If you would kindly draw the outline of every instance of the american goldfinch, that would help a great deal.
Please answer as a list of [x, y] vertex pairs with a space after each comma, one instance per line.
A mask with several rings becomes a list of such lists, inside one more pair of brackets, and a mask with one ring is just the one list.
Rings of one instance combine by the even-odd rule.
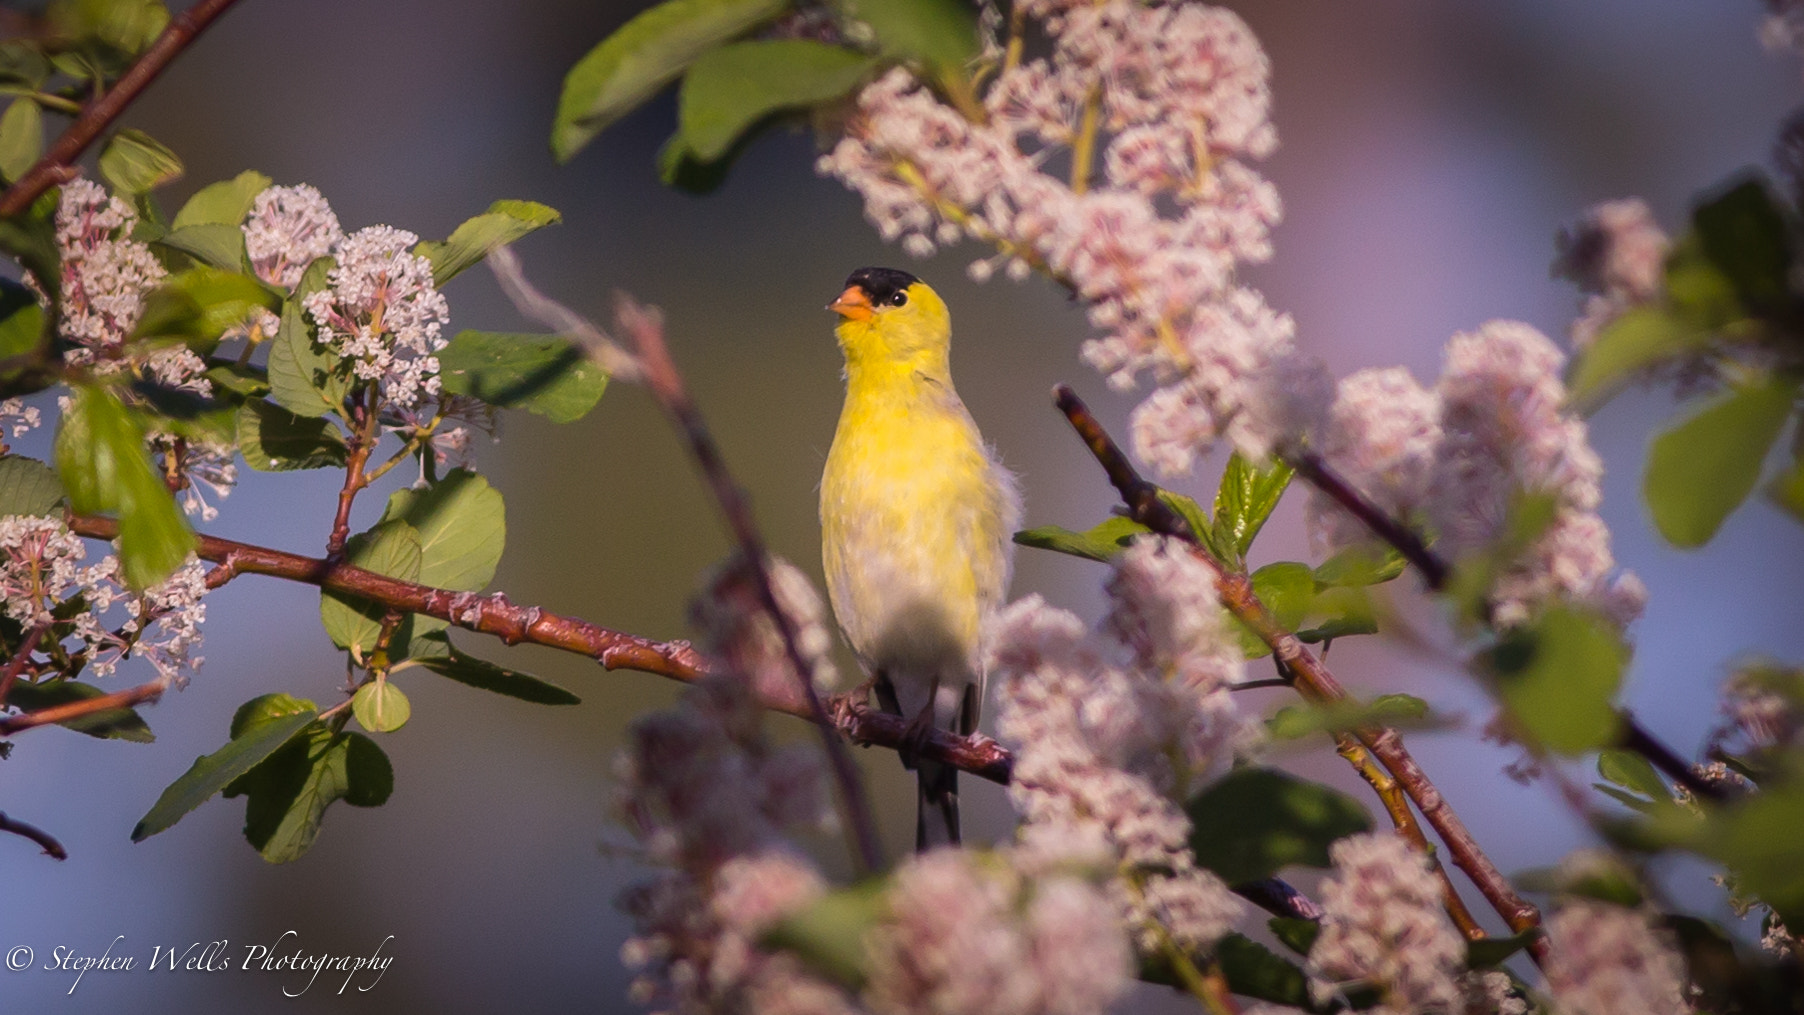
[[[842, 318], [835, 332], [845, 360], [846, 397], [822, 477], [820, 496], [824, 569], [830, 602], [843, 633], [871, 677], [882, 707], [908, 718], [914, 735], [922, 738], [937, 728], [968, 734], [975, 729], [983, 693], [980, 636], [986, 616], [1001, 605], [1012, 567], [1012, 534], [1020, 521], [1020, 502], [1013, 476], [1000, 466], [954, 389], [949, 369], [950, 321], [946, 305], [935, 291], [910, 273], [888, 268], [861, 268], [850, 275], [841, 294], [828, 306]], [[916, 771], [919, 784], [917, 849], [959, 841], [955, 769], [915, 758], [904, 747], [903, 762]]]

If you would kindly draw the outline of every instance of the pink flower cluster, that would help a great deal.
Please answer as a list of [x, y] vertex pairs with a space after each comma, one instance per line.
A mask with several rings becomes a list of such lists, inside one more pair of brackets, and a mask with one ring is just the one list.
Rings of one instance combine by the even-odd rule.
[[1378, 988], [1383, 1000], [1370, 1011], [1385, 1015], [1460, 1011], [1461, 989], [1458, 978], [1464, 967], [1465, 942], [1442, 908], [1442, 886], [1430, 867], [1428, 859], [1393, 832], [1351, 836], [1335, 843], [1330, 850], [1336, 874], [1320, 888], [1324, 916], [1319, 934], [1309, 953], [1311, 992], [1317, 1002], [1324, 1004], [1354, 985]]

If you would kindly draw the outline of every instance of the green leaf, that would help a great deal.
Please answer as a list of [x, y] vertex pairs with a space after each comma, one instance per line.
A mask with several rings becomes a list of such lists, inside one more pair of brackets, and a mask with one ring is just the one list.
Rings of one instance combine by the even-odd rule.
[[441, 287], [452, 278], [480, 261], [494, 248], [511, 243], [539, 229], [562, 221], [560, 213], [550, 207], [534, 202], [514, 200], [498, 200], [485, 212], [465, 221], [444, 242], [421, 242], [414, 250], [417, 255], [426, 257], [433, 265], [434, 284]]
[[351, 706], [354, 716], [363, 727], [373, 733], [393, 732], [405, 725], [411, 714], [411, 706], [405, 694], [390, 681], [378, 680], [363, 685], [354, 693]]
[[853, 991], [860, 989], [864, 983], [865, 937], [884, 915], [886, 882], [869, 881], [827, 894], [803, 909], [777, 922], [759, 939], [760, 946], [793, 954], [812, 971]]
[[1746, 318], [1749, 312], [1742, 304], [1733, 282], [1707, 255], [1695, 229], [1676, 240], [1666, 259], [1665, 282], [1667, 301], [1680, 319], [1703, 331], [1712, 332]]
[[278, 404], [302, 416], [317, 417], [332, 413], [342, 414], [344, 401], [349, 391], [349, 383], [339, 372], [340, 360], [320, 348], [314, 339], [314, 328], [303, 307], [303, 297], [326, 286], [326, 276], [334, 265], [330, 258], [322, 258], [312, 263], [305, 272], [293, 295], [285, 301], [277, 334], [270, 342], [268, 373], [271, 395]]
[[[405, 581], [417, 581], [421, 565], [421, 543], [419, 533], [404, 521], [390, 520], [381, 523], [368, 532], [353, 536], [347, 544], [347, 562], [357, 567]], [[354, 648], [365, 655], [373, 650], [378, 640], [386, 608], [364, 599], [335, 592], [322, 592], [321, 618], [325, 631], [340, 648]]]
[[245, 364], [214, 361], [204, 375], [219, 389], [247, 398], [261, 398], [269, 394], [270, 388], [266, 373], [262, 369]]
[[54, 471], [46, 464], [35, 459], [14, 455], [0, 456], [0, 515], [26, 515], [42, 517], [60, 516], [66, 496], [61, 482]]
[[1532, 927], [1515, 935], [1504, 937], [1490, 937], [1478, 940], [1467, 940], [1466, 966], [1471, 969], [1486, 969], [1498, 967], [1512, 955], [1533, 943], [1542, 933], [1540, 929]]
[[15, 181], [24, 175], [41, 156], [43, 149], [42, 112], [36, 101], [23, 96], [14, 100], [0, 118], [0, 172], [8, 182]]
[[[186, 254], [203, 264], [232, 273], [242, 272], [247, 262], [245, 239], [242, 229], [235, 225], [212, 223], [199, 223], [176, 228], [159, 238], [156, 244]], [[256, 284], [246, 277], [246, 283]], [[266, 295], [263, 300], [273, 303]]]
[[1693, 225], [1705, 255], [1726, 275], [1745, 304], [1757, 312], [1771, 313], [1783, 308], [1788, 299], [1788, 273], [1791, 265], [1790, 228], [1781, 207], [1760, 179], [1748, 179], [1694, 209]]
[[299, 416], [278, 405], [258, 399], [246, 402], [239, 410], [237, 420], [237, 446], [247, 463], [253, 470], [274, 472], [345, 466], [350, 450], [338, 426], [328, 419]]
[[[1314, 605], [1316, 589], [1313, 571], [1308, 565], [1297, 562], [1277, 562], [1260, 568], [1251, 575], [1253, 591], [1282, 629], [1293, 632], [1299, 628]], [[1249, 658], [1261, 658], [1270, 653], [1270, 648], [1244, 623], [1236, 619], [1235, 625], [1240, 634], [1243, 649]]]
[[587, 358], [580, 347], [561, 336], [464, 331], [456, 335], [438, 355], [442, 388], [446, 393], [467, 395], [502, 408], [523, 408], [559, 424], [581, 419], [596, 405], [605, 390], [609, 376]]
[[268, 176], [253, 170], [247, 170], [230, 180], [217, 182], [200, 189], [180, 209], [171, 223], [172, 232], [180, 232], [186, 227], [204, 225], [223, 225], [238, 229], [249, 212], [256, 196], [273, 184]]
[[771, 114], [785, 110], [809, 107], [847, 95], [876, 65], [876, 61], [853, 50], [805, 39], [738, 42], [709, 51], [696, 59], [684, 78], [679, 97], [679, 126], [688, 154], [709, 163], [725, 155], [744, 132]]
[[15, 357], [23, 357], [38, 350], [47, 337], [44, 332], [44, 312], [35, 295], [22, 285], [7, 280], [0, 282], [0, 360]]
[[610, 124], [647, 100], [676, 78], [700, 55], [785, 12], [789, 6], [788, 0], [669, 0], [634, 17], [578, 61], [565, 79], [551, 135], [551, 147], [557, 160], [565, 162]]
[[451, 645], [445, 631], [436, 631], [415, 638], [409, 649], [410, 659], [429, 671], [469, 686], [539, 704], [568, 705], [580, 703], [580, 698], [560, 686], [530, 674], [500, 666], [462, 652]]
[[[217, 751], [197, 758], [188, 771], [168, 786], [130, 835], [133, 842], [141, 841], [172, 826], [187, 814], [280, 748], [318, 715], [311, 703], [279, 695], [267, 695], [246, 704], [254, 710], [258, 717]], [[265, 699], [286, 699], [282, 702], [258, 704]]]
[[917, 59], [936, 67], [951, 70], [961, 69], [979, 53], [976, 21], [970, 5], [954, 0], [838, 0], [841, 8], [870, 26], [884, 54], [906, 59]]
[[[73, 680], [61, 679], [40, 683], [22, 680], [15, 683], [8, 694], [7, 704], [28, 712], [89, 700], [110, 693], [98, 687]], [[156, 739], [147, 724], [134, 708], [118, 707], [69, 718], [57, 725], [100, 739], [115, 739], [141, 743], [151, 743]]]
[[1236, 451], [1228, 460], [1214, 503], [1214, 543], [1223, 550], [1233, 549], [1236, 563], [1243, 560], [1254, 540], [1287, 488], [1294, 471], [1288, 464], [1278, 461], [1264, 469], [1257, 468]]
[[1568, 371], [1568, 402], [1580, 411], [1587, 412], [1598, 406], [1642, 370], [1662, 362], [1694, 352], [1708, 345], [1712, 332], [1691, 320], [1660, 307], [1642, 306], [1626, 310], [1599, 333], [1591, 344], [1575, 357]]
[[57, 241], [54, 220], [61, 193], [60, 188], [41, 195], [27, 211], [15, 216], [0, 219], [0, 248], [18, 259], [22, 267], [32, 272], [46, 292], [53, 300], [59, 296], [61, 281], [61, 256]]
[[1335, 733], [1367, 728], [1419, 728], [1431, 725], [1429, 705], [1421, 699], [1407, 694], [1384, 694], [1367, 703], [1351, 699], [1312, 705], [1282, 707], [1267, 723], [1268, 732], [1273, 740], [1293, 740], [1324, 732]]
[[236, 272], [201, 266], [174, 275], [148, 294], [141, 317], [134, 331], [134, 339], [173, 339], [183, 342], [203, 354], [211, 352], [227, 329], [243, 324], [258, 309], [273, 311], [280, 306], [278, 299], [256, 280]]
[[1556, 753], [1572, 756], [1615, 743], [1621, 720], [1613, 702], [1627, 662], [1627, 651], [1611, 621], [1575, 607], [1555, 606], [1529, 625], [1507, 632], [1497, 645], [1475, 659], [1476, 668], [1491, 678], [1516, 727], [1528, 739]]
[[1207, 512], [1194, 499], [1168, 490], [1161, 489], [1157, 492], [1159, 499], [1185, 519], [1194, 535], [1219, 560], [1226, 560], [1221, 551], [1227, 549], [1213, 545], [1213, 526]]
[[249, 700], [239, 706], [235, 711], [229, 727], [229, 737], [234, 740], [247, 735], [254, 727], [262, 723], [279, 720], [302, 711], [318, 711], [317, 706], [310, 700], [296, 698], [285, 693], [268, 693]]
[[1081, 534], [1058, 526], [1044, 526], [1015, 533], [1012, 540], [1019, 545], [1050, 550], [1106, 563], [1124, 550], [1135, 536], [1151, 532], [1145, 526], [1124, 517], [1113, 516]]
[[21, 38], [13, 38], [0, 43], [0, 81], [34, 90], [39, 89], [52, 72], [51, 66], [42, 52], [39, 41]]
[[355, 806], [378, 806], [387, 800], [393, 789], [393, 769], [382, 749], [364, 735], [353, 732], [334, 733], [316, 720], [258, 765], [226, 786], [223, 792], [226, 797], [247, 796], [245, 837], [269, 863], [285, 863], [302, 857], [316, 839], [324, 813], [331, 804], [341, 799]]
[[1266, 878], [1291, 863], [1323, 868], [1332, 866], [1327, 851], [1334, 840], [1371, 829], [1371, 821], [1364, 808], [1345, 794], [1323, 785], [1301, 780], [1275, 769], [1249, 767], [1233, 770], [1185, 805], [1193, 825], [1190, 844], [1197, 862], [1232, 884]]
[[491, 582], [504, 549], [506, 531], [504, 498], [479, 474], [459, 468], [424, 490], [402, 489], [391, 495], [382, 522], [404, 522], [416, 533], [421, 552], [417, 575], [409, 578], [431, 586], [460, 591], [478, 591]]
[[1319, 921], [1299, 918], [1273, 917], [1268, 920], [1267, 924], [1273, 935], [1283, 944], [1298, 955], [1306, 956], [1322, 929]]
[[1597, 770], [1600, 776], [1611, 783], [1639, 794], [1653, 801], [1672, 799], [1672, 794], [1651, 763], [1639, 753], [1622, 749], [1607, 749], [1599, 752]]
[[175, 153], [140, 130], [128, 128], [116, 132], [103, 149], [98, 160], [99, 171], [115, 191], [134, 198], [180, 177], [184, 171], [183, 163]]
[[660, 148], [655, 161], [658, 177], [661, 183], [681, 192], [702, 196], [713, 193], [726, 181], [730, 168], [753, 135], [746, 134], [724, 155], [714, 161], [702, 161], [688, 150], [680, 131], [671, 136]]
[[1655, 526], [1668, 541], [1683, 548], [1699, 547], [1712, 538], [1729, 514], [1744, 501], [1757, 484], [1764, 459], [1791, 413], [1798, 384], [1782, 377], [1770, 377], [1767, 381], [1730, 390], [1684, 421], [1655, 438], [1650, 452], [1643, 487]]
[[1766, 489], [1767, 496], [1777, 505], [1792, 515], [1795, 520], [1804, 521], [1804, 456], [1801, 456], [1775, 478]]
[[1378, 633], [1376, 610], [1366, 589], [1361, 587], [1331, 587], [1317, 591], [1308, 614], [1317, 619], [1308, 627], [1296, 631], [1297, 638], [1306, 643], [1317, 643], [1343, 637]]
[[1231, 991], [1235, 994], [1284, 1005], [1307, 1006], [1309, 1002], [1306, 977], [1302, 969], [1265, 946], [1237, 933], [1230, 933], [1216, 944], [1215, 957]]
[[1401, 553], [1390, 547], [1381, 548], [1369, 544], [1344, 548], [1313, 570], [1314, 579], [1319, 589], [1342, 588], [1360, 588], [1391, 581], [1401, 575], [1408, 565]]
[[116, 513], [120, 522], [120, 555], [123, 574], [130, 587], [142, 590], [163, 581], [183, 563], [195, 545], [195, 537], [169, 491], [153, 469], [144, 451], [144, 430], [110, 390], [80, 384], [73, 388], [74, 402], [64, 414], [55, 441], [55, 459], [73, 511], [80, 514]]
[[162, 0], [55, 0], [44, 9], [55, 35], [73, 44], [87, 56], [103, 62], [102, 68], [113, 74], [148, 47], [165, 28], [170, 16]]

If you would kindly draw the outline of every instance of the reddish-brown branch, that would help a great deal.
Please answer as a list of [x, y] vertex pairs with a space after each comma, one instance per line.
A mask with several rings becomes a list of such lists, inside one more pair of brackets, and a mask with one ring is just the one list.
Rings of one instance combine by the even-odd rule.
[[20, 214], [48, 189], [66, 182], [73, 176], [72, 165], [87, 148], [156, 77], [221, 14], [236, 0], [201, 0], [191, 8], [171, 18], [164, 30], [107, 92], [90, 102], [49, 148], [41, 159], [0, 196], [0, 218]]
[[[1516, 893], [1405, 748], [1396, 732], [1385, 727], [1356, 730], [1357, 740], [1387, 768], [1446, 845], [1455, 864], [1465, 872], [1514, 933], [1539, 925], [1539, 911]], [[1062, 384], [1054, 388], [1054, 401], [1097, 459], [1129, 509], [1129, 516], [1152, 530], [1201, 547], [1197, 537], [1184, 518], [1157, 496], [1158, 488], [1144, 479], [1073, 390]], [[1271, 648], [1275, 659], [1295, 675], [1298, 691], [1313, 701], [1344, 701], [1348, 695], [1324, 664], [1291, 633], [1281, 628], [1255, 594], [1247, 576], [1225, 572], [1199, 548], [1197, 558], [1215, 567], [1219, 594], [1224, 606]], [[1538, 964], [1546, 958], [1545, 938], [1537, 938], [1530, 951]]]
[[[356, 596], [395, 609], [429, 615], [469, 630], [497, 637], [510, 645], [527, 642], [594, 658], [608, 670], [631, 669], [689, 683], [707, 674], [705, 659], [684, 641], [663, 642], [632, 635], [534, 607], [513, 605], [504, 595], [455, 592], [391, 578], [350, 565], [200, 534], [196, 555], [236, 574], [261, 574]], [[1007, 750], [985, 737], [964, 738], [938, 730], [921, 748], [922, 756], [1001, 784], [1010, 778], [1012, 758]], [[903, 746], [907, 724], [902, 718], [873, 710], [865, 703], [843, 695], [832, 700], [825, 724], [858, 743], [893, 749]], [[785, 695], [773, 691], [759, 699], [764, 707], [820, 723], [814, 711], [798, 691]], [[110, 540], [118, 538], [118, 522], [112, 518], [76, 515], [69, 519], [70, 530], [83, 537]]]
[[[1398, 551], [1420, 573], [1429, 590], [1439, 591], [1445, 588], [1451, 573], [1450, 565], [1429, 547], [1417, 532], [1383, 512], [1318, 456], [1311, 453], [1300, 453], [1287, 457], [1297, 475], [1328, 496], [1363, 523], [1378, 538]], [[1701, 799], [1725, 800], [1728, 795], [1724, 788], [1701, 777], [1692, 766], [1653, 735], [1627, 712], [1619, 712], [1621, 734], [1617, 746], [1639, 754]]]
[[28, 839], [40, 846], [44, 853], [58, 860], [66, 860], [68, 855], [61, 843], [48, 833], [30, 824], [12, 818], [0, 811], [0, 832], [15, 834]]
[[117, 708], [127, 708], [158, 699], [166, 688], [166, 681], [158, 680], [132, 688], [0, 719], [0, 736], [8, 736], [24, 730], [61, 722]]
[[855, 855], [867, 873], [881, 868], [881, 853], [875, 822], [860, 776], [843, 742], [829, 731], [832, 720], [811, 679], [814, 668], [801, 651], [794, 622], [776, 598], [768, 563], [768, 552], [742, 488], [733, 477], [667, 349], [657, 312], [639, 306], [623, 295], [618, 297], [620, 325], [633, 342], [642, 382], [650, 389], [688, 446], [742, 552], [761, 604], [779, 628], [809, 717], [823, 728], [823, 740], [856, 848]]
[[333, 525], [327, 542], [326, 555], [327, 560], [341, 560], [350, 535], [350, 517], [355, 498], [370, 483], [365, 469], [377, 439], [377, 415], [371, 407], [351, 438], [345, 473], [345, 479], [338, 496]]
[[4, 707], [14, 683], [18, 676], [29, 663], [31, 658], [47, 629], [44, 624], [36, 624], [27, 631], [21, 645], [0, 673], [0, 707]]

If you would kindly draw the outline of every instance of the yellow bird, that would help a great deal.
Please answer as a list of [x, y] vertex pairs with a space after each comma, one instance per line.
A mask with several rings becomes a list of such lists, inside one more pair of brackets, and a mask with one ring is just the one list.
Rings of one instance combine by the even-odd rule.
[[[835, 332], [845, 359], [846, 397], [823, 474], [820, 495], [824, 566], [829, 598], [842, 631], [874, 684], [882, 707], [910, 719], [912, 737], [923, 738], [936, 728], [968, 734], [975, 729], [983, 693], [980, 637], [986, 617], [1001, 605], [1012, 569], [1012, 534], [1020, 522], [1020, 499], [1013, 476], [1000, 466], [953, 387], [949, 366], [950, 320], [946, 305], [934, 290], [906, 271], [863, 267], [850, 275], [841, 294], [828, 306], [842, 318]], [[902, 758], [918, 777], [917, 849], [959, 841], [955, 769], [913, 757], [905, 746]]]

